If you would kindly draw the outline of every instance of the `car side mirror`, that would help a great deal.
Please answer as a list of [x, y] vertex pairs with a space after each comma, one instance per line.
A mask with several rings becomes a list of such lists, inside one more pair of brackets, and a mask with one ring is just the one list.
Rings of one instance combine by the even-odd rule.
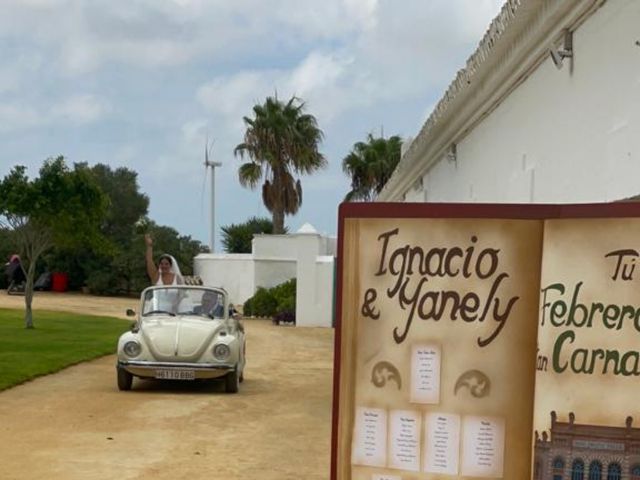
[[126, 315], [129, 317], [135, 317], [136, 313], [135, 312], [133, 309], [127, 309], [126, 311]]

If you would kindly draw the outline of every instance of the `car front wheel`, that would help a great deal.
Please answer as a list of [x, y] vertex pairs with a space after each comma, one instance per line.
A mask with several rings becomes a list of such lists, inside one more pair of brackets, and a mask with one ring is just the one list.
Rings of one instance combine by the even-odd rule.
[[227, 393], [237, 393], [239, 390], [239, 377], [237, 369], [228, 373], [225, 377], [225, 389]]
[[119, 367], [117, 370], [117, 381], [119, 390], [123, 391], [127, 391], [131, 390], [133, 378], [133, 375], [124, 369]]

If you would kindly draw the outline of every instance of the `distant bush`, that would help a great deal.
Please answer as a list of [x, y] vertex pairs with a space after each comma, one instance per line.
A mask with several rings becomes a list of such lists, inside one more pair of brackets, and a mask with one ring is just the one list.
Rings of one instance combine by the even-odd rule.
[[250, 298], [244, 302], [242, 309], [242, 315], [245, 316], [249, 317], [254, 316], [253, 309], [253, 297]]
[[276, 324], [283, 323], [295, 323], [296, 305], [296, 279], [294, 278], [273, 288], [273, 294], [277, 302], [276, 312], [273, 317]]
[[243, 308], [243, 313], [245, 316], [266, 317], [272, 317], [274, 322], [278, 324], [282, 322], [291, 323], [295, 323], [296, 291], [296, 280], [295, 278], [269, 289], [259, 287], [254, 295], [245, 302]]
[[87, 286], [91, 293], [102, 295], [116, 295], [121, 293], [118, 288], [118, 281], [109, 271], [97, 270], [90, 273], [86, 281]]
[[277, 325], [281, 323], [291, 323], [295, 324], [295, 310], [293, 311], [285, 311], [278, 313], [277, 314], [273, 316], [273, 323]]
[[250, 298], [244, 305], [244, 314], [246, 315], [260, 317], [272, 317], [276, 312], [277, 302], [271, 291], [261, 287], [259, 287], [253, 297]]

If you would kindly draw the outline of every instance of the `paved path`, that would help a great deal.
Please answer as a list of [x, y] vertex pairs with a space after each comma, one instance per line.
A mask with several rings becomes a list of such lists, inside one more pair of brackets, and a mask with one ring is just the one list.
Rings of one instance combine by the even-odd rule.
[[[329, 475], [333, 331], [329, 329], [277, 327], [263, 320], [245, 320], [248, 338], [246, 379], [237, 395], [224, 394], [221, 384], [163, 383], [135, 380], [133, 392], [118, 392], [115, 378], [115, 356], [110, 356], [69, 368], [57, 374], [44, 377], [0, 393], [0, 480], [76, 480], [199, 479], [326, 480]], [[135, 301], [68, 294], [38, 293], [35, 302], [37, 308], [123, 316], [126, 308], [135, 306]], [[0, 307], [20, 306], [21, 298], [8, 296], [0, 290]]]

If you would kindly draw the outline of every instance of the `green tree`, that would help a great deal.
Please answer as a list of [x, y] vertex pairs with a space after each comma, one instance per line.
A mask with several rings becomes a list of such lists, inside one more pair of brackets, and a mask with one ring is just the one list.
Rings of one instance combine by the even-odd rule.
[[[241, 224], [232, 224], [221, 227], [222, 237], [221, 241], [225, 251], [228, 253], [252, 253], [252, 239], [255, 234], [273, 234], [273, 223], [271, 219], [263, 217], [254, 217]], [[285, 234], [287, 230], [285, 226]]]
[[147, 215], [149, 204], [148, 196], [140, 192], [137, 180], [138, 173], [125, 167], [117, 168], [113, 171], [109, 165], [97, 164], [89, 169], [89, 170], [102, 190], [110, 198], [110, 205], [105, 219], [101, 227], [103, 234], [115, 242], [124, 243], [131, 242], [132, 235], [135, 231], [136, 224]]
[[262, 190], [263, 203], [272, 216], [275, 235], [284, 233], [284, 216], [295, 214], [302, 203], [302, 190], [300, 180], [295, 178], [293, 174], [310, 174], [326, 166], [326, 158], [317, 150], [323, 136], [314, 116], [304, 113], [304, 103], [295, 96], [285, 103], [274, 97], [268, 97], [263, 104], [258, 104], [253, 107], [253, 118], [243, 117], [246, 128], [243, 142], [236, 146], [234, 153], [244, 159], [245, 155], [250, 160], [239, 167], [239, 180], [242, 186], [254, 188], [264, 179]]
[[136, 224], [147, 216], [149, 201], [148, 197], [139, 191], [136, 172], [124, 167], [113, 169], [109, 165], [99, 164], [89, 168], [86, 164], [78, 164], [86, 169], [109, 199], [108, 208], [100, 229], [108, 243], [108, 247], [99, 252], [86, 248], [77, 248], [72, 252], [64, 248], [54, 248], [45, 261], [49, 266], [69, 273], [69, 288], [78, 288], [87, 284], [94, 293], [112, 294], [136, 292], [147, 283], [144, 273], [144, 263], [139, 260], [140, 239], [136, 237]]
[[163, 253], [168, 253], [174, 256], [178, 262], [183, 275], [193, 275], [193, 258], [200, 253], [208, 251], [208, 247], [186, 235], [181, 235], [172, 227], [159, 225], [145, 217], [136, 224], [135, 232], [131, 236], [129, 248], [123, 250], [112, 256], [110, 264], [100, 263], [90, 266], [88, 270], [87, 285], [93, 293], [110, 295], [123, 294], [137, 294], [150, 284], [145, 263], [145, 249], [144, 234], [149, 232], [154, 240], [154, 253], [158, 256]]
[[400, 159], [402, 139], [398, 136], [393, 136], [387, 139], [383, 137], [375, 137], [371, 134], [368, 134], [366, 142], [359, 142], [355, 143], [350, 153], [343, 159], [342, 164], [343, 171], [351, 177], [351, 189], [345, 197], [345, 201], [371, 201], [382, 189], [393, 173]]
[[76, 164], [71, 171], [66, 164], [63, 157], [59, 157], [45, 161], [39, 172], [39, 177], [32, 180], [27, 178], [25, 166], [16, 166], [0, 183], [0, 221], [2, 228], [10, 231], [20, 253], [27, 276], [25, 295], [25, 328], [33, 328], [32, 304], [34, 279], [38, 259], [55, 244], [62, 247], [70, 248], [76, 245], [89, 245], [99, 249], [105, 246], [104, 241], [99, 228], [105, 217], [108, 200], [85, 167]]

